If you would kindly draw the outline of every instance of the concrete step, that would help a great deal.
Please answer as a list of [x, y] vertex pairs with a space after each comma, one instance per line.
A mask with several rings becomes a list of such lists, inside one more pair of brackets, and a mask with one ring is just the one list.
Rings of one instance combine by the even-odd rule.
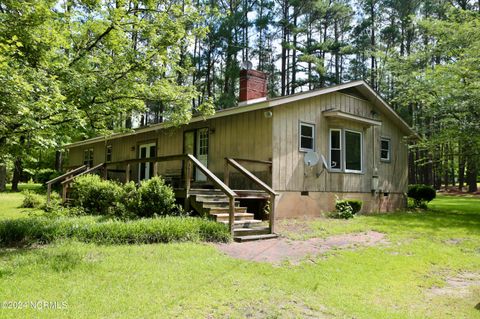
[[234, 236], [234, 241], [239, 242], [243, 242], [261, 240], [277, 238], [279, 236], [276, 234], [260, 234], [262, 235], [257, 235], [239, 236]]
[[[239, 213], [235, 212], [234, 215], [235, 220], [251, 220], [254, 218], [254, 214], [248, 213]], [[213, 213], [215, 214], [210, 213], [210, 215], [215, 217], [216, 221], [220, 222], [221, 221], [229, 221], [229, 214], [227, 213]]]
[[258, 227], [242, 228], [238, 228], [234, 230], [234, 235], [237, 236], [245, 236], [254, 235], [269, 234], [270, 232], [270, 228], [267, 226], [261, 227], [263, 226], [256, 226]]
[[[250, 219], [252, 220], [239, 220], [234, 221], [234, 229], [241, 228], [249, 228], [252, 226], [262, 223], [262, 221], [260, 220]], [[221, 221], [219, 222], [228, 225], [229, 223], [228, 219], [227, 221]]]

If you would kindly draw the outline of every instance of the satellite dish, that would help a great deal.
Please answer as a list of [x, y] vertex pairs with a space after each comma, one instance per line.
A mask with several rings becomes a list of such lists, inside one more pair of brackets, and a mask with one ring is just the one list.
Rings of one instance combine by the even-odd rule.
[[319, 154], [313, 151], [310, 151], [306, 153], [304, 157], [304, 161], [305, 165], [309, 167], [312, 166], [316, 165], [319, 161], [320, 159]]
[[325, 169], [328, 169], [327, 161], [326, 160], [323, 154], [322, 153], [321, 158], [322, 162]]
[[241, 69], [247, 70], [251, 70], [253, 66], [253, 63], [251, 61], [245, 60], [247, 61], [243, 61], [241, 67], [243, 68]]

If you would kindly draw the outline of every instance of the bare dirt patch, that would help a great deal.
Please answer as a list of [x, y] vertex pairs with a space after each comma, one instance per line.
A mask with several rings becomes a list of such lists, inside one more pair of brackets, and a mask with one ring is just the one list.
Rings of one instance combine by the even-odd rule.
[[433, 287], [429, 289], [430, 295], [435, 296], [447, 296], [459, 298], [467, 297], [472, 294], [472, 288], [476, 287], [480, 289], [480, 273], [465, 272], [454, 276], [445, 278], [445, 286], [441, 287]]
[[221, 251], [232, 257], [247, 260], [261, 262], [279, 263], [287, 260], [293, 263], [297, 263], [308, 256], [315, 256], [323, 254], [329, 250], [343, 248], [343, 249], [370, 246], [387, 243], [384, 233], [371, 231], [367, 232], [331, 236], [327, 238], [313, 238], [305, 241], [297, 240], [290, 240], [286, 238], [279, 238], [275, 239], [240, 243], [220, 244], [216, 245]]

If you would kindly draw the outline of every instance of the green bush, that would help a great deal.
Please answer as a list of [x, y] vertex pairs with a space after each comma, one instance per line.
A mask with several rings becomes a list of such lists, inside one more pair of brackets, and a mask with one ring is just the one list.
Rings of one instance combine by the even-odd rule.
[[350, 199], [346, 200], [345, 201], [349, 203], [349, 204], [352, 208], [353, 212], [353, 214], [357, 214], [361, 209], [363, 205], [363, 202], [361, 200], [357, 200]]
[[119, 183], [108, 180], [102, 180], [99, 176], [87, 174], [76, 178], [72, 186], [72, 194], [71, 192], [72, 205], [83, 208], [86, 214], [103, 215], [109, 215], [120, 216], [125, 213], [125, 208], [122, 202], [125, 194], [125, 190]]
[[43, 196], [29, 190], [26, 190], [21, 193], [25, 196], [24, 197], [21, 207], [26, 208], [39, 208], [43, 206], [45, 201]]
[[361, 210], [363, 203], [361, 200], [355, 200], [351, 199], [339, 200], [337, 199], [335, 207], [336, 209], [335, 214], [334, 212], [333, 217], [338, 218], [346, 219], [353, 218], [355, 214], [356, 214]]
[[61, 175], [61, 173], [53, 169], [40, 169], [36, 171], [33, 177], [33, 180], [37, 183], [45, 184], [46, 182], [55, 178]]
[[0, 221], [0, 246], [29, 245], [38, 243], [45, 244], [64, 239], [73, 239], [84, 242], [90, 242], [100, 244], [127, 244], [160, 243], [192, 241], [229, 242], [231, 238], [228, 228], [223, 224], [205, 219], [190, 217], [166, 217], [128, 221], [110, 220], [102, 223], [99, 217], [85, 216], [67, 218], [63, 217], [52, 219], [41, 217], [37, 217]]
[[146, 181], [142, 182], [137, 191], [139, 195], [134, 195], [133, 204], [130, 209], [133, 209], [138, 216], [143, 217], [161, 216], [170, 215], [178, 215], [182, 213], [180, 208], [175, 205], [175, 195], [171, 186], [165, 184], [164, 180], [160, 177], [154, 177]]
[[98, 175], [85, 175], [77, 178], [73, 184], [71, 197], [73, 206], [82, 208], [85, 213], [91, 215], [108, 215], [126, 219], [138, 217], [145, 217], [183, 215], [183, 210], [175, 204], [175, 197], [173, 189], [164, 183], [164, 180], [160, 177], [155, 177], [149, 180], [145, 181], [137, 188], [134, 181], [123, 185], [113, 181], [103, 180]]
[[346, 200], [337, 200], [335, 205], [336, 211], [333, 216], [334, 217], [336, 218], [349, 219], [354, 217], [354, 211], [352, 207], [348, 201]]
[[427, 208], [427, 203], [434, 199], [436, 197], [436, 193], [435, 189], [431, 186], [422, 184], [412, 184], [414, 185], [409, 185], [407, 194], [409, 198], [412, 198], [414, 202], [414, 206], [418, 208]]

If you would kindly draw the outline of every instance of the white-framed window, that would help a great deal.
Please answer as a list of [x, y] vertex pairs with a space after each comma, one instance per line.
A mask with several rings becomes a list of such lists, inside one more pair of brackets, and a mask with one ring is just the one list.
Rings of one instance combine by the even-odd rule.
[[345, 172], [362, 172], [362, 157], [363, 147], [362, 148], [363, 141], [362, 134], [363, 133], [349, 130], [344, 130], [345, 152]]
[[363, 170], [363, 133], [346, 129], [330, 129], [329, 140], [329, 167], [331, 171], [340, 171], [357, 173], [361, 173]]
[[300, 122], [299, 127], [299, 150], [303, 152], [314, 151], [315, 147], [315, 124]]
[[380, 143], [380, 157], [381, 161], [390, 162], [391, 160], [391, 142], [390, 138], [382, 137], [381, 136]]
[[112, 160], [112, 145], [107, 145], [106, 148], [106, 162], [111, 162]]
[[93, 165], [93, 148], [89, 148], [91, 149], [85, 149], [84, 152], [84, 159], [83, 164], [89, 166], [87, 167], [92, 167]]
[[329, 166], [331, 170], [342, 170], [342, 143], [341, 130], [339, 129], [330, 129], [329, 144], [330, 149], [329, 162]]

